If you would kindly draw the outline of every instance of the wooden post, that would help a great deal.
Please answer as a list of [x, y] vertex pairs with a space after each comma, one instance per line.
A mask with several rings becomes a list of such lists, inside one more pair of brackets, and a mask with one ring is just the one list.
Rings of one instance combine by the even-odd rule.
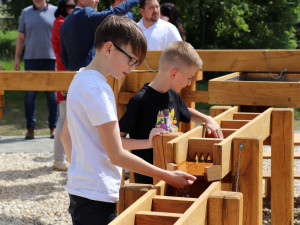
[[216, 191], [209, 196], [208, 201], [208, 225], [242, 225], [243, 219], [243, 194], [239, 192], [217, 191]]
[[293, 176], [294, 162], [293, 158], [294, 152], [294, 144], [293, 140], [294, 136], [294, 113], [293, 109], [274, 109], [272, 113], [271, 148], [271, 212], [271, 221], [272, 225], [287, 225], [294, 224], [294, 209]]
[[[179, 132], [173, 132], [175, 133], [163, 134], [159, 135], [154, 137], [153, 142], [153, 165], [163, 169], [167, 169], [167, 156], [166, 158], [167, 151], [167, 147], [166, 146], [168, 142], [181, 135], [183, 133]], [[155, 184], [159, 181], [158, 180], [154, 178], [153, 181], [154, 185]]]
[[[239, 171], [238, 184], [238, 191], [243, 193], [243, 210], [243, 225], [262, 225], [262, 162], [263, 140], [259, 137], [252, 137], [250, 138], [237, 138], [233, 139], [233, 155], [232, 174], [233, 190], [236, 190], [236, 186], [237, 174]], [[239, 158], [239, 151], [240, 153], [240, 161]]]

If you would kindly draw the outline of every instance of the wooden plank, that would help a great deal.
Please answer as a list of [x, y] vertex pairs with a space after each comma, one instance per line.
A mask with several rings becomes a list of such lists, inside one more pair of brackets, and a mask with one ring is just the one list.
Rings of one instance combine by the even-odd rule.
[[[300, 60], [300, 51], [295, 49], [257, 49], [253, 50], [241, 49], [225, 49], [223, 50], [196, 50], [200, 56], [204, 63], [203, 66], [203, 71], [225, 71], [232, 72], [236, 71], [249, 72], [269, 72], [268, 64], [267, 59], [267, 54], [269, 61], [269, 65], [272, 72], [281, 72], [284, 68], [288, 68], [288, 72], [300, 72], [300, 64], [298, 63]], [[158, 69], [158, 64], [162, 51], [148, 51], [146, 58], [147, 63], [151, 69]], [[149, 70], [144, 61], [137, 69]]]
[[76, 72], [74, 71], [16, 71], [0, 71], [0, 89], [7, 90], [24, 90], [47, 91], [58, 91], [62, 90], [66, 91], [68, 88]]
[[156, 190], [153, 189], [148, 191], [140, 198], [136, 201], [128, 208], [112, 221], [109, 225], [135, 225], [135, 214], [139, 211], [150, 211], [152, 207], [152, 200], [155, 195], [156, 195]]
[[229, 109], [214, 117], [214, 120], [219, 124], [221, 124], [221, 121], [224, 120], [232, 120], [233, 118], [233, 114], [239, 111], [237, 110], [239, 109], [236, 105], [235, 107], [232, 107]]
[[243, 219], [243, 194], [239, 192], [220, 191], [216, 191], [209, 196], [208, 201], [208, 225], [242, 225]]
[[235, 120], [251, 120], [253, 119], [261, 113], [251, 113], [241, 112], [237, 112], [239, 113], [234, 113], [233, 118]]
[[[271, 159], [271, 152], [263, 152], [263, 158], [266, 159]], [[294, 152], [294, 159], [300, 159], [300, 152]]]
[[[222, 171], [221, 178], [225, 177], [231, 170], [231, 147], [233, 138], [242, 137], [261, 136], [263, 140], [267, 138], [270, 134], [271, 115], [273, 108], [269, 108], [258, 116], [228, 137], [218, 144], [214, 144], [214, 165], [221, 165]], [[207, 174], [207, 177], [210, 177], [210, 174]], [[213, 180], [208, 180], [211, 181]]]
[[207, 224], [207, 202], [208, 198], [213, 192], [222, 190], [221, 189], [221, 182], [214, 182], [207, 188], [191, 206], [186, 211], [178, 220], [174, 225], [190, 225], [192, 224], [203, 225]]
[[294, 113], [293, 109], [284, 109], [274, 109], [272, 113], [272, 117], [271, 148], [272, 159], [271, 160], [271, 200], [271, 221], [272, 225], [276, 225], [293, 224], [294, 220], [294, 181], [293, 177], [294, 167], [294, 144], [293, 140], [294, 134]]
[[157, 73], [155, 72], [144, 71], [140, 71], [134, 70], [126, 76], [124, 84], [124, 88], [123, 91], [132, 92], [137, 92], [143, 87], [145, 83], [149, 83], [153, 81]]
[[231, 108], [233, 107], [231, 106], [214, 106], [210, 107], [209, 115], [212, 117], [215, 117], [220, 114], [226, 111]]
[[203, 135], [203, 126], [199, 126], [195, 128], [170, 141], [167, 144], [167, 154], [166, 152], [167, 158], [167, 163], [174, 163], [178, 165], [179, 164], [187, 159], [188, 146], [188, 142], [189, 138], [194, 137], [202, 137]]
[[207, 103], [208, 101], [208, 91], [196, 91], [182, 90], [181, 92], [181, 96], [185, 103], [188, 102], [192, 102]]
[[153, 198], [152, 207], [152, 211], [161, 212], [179, 213], [183, 213], [198, 199], [194, 198], [181, 197], [161, 196], [156, 196]]
[[[155, 136], [153, 139], [153, 165], [154, 165], [160, 168], [165, 169], [167, 168], [166, 163], [167, 165], [166, 159], [167, 149], [166, 144], [170, 141], [177, 137], [178, 137], [183, 134], [180, 132], [175, 132], [173, 133], [163, 134]], [[153, 180], [153, 184], [156, 184], [159, 180], [155, 178]]]
[[[244, 208], [243, 215], [243, 224], [248, 225], [255, 225], [262, 224], [262, 162], [263, 142], [262, 138], [258, 137], [250, 137], [248, 138], [245, 137], [241, 138], [233, 138], [233, 149], [232, 162], [233, 160], [232, 173], [233, 189], [243, 193]], [[239, 177], [236, 176], [239, 174]]]
[[192, 137], [194, 138], [189, 138], [188, 143], [188, 159], [190, 159], [190, 160], [194, 159], [196, 154], [197, 154], [199, 158], [202, 153], [204, 157], [205, 157], [206, 159], [209, 154], [212, 159], [213, 157], [213, 146], [215, 143], [219, 143], [223, 140], [222, 139], [212, 138], [198, 138]]
[[222, 120], [221, 123], [221, 128], [237, 129], [239, 129], [249, 122], [249, 120]]
[[295, 133], [294, 136], [294, 145], [299, 146], [300, 144], [300, 133]]
[[300, 82], [294, 82], [270, 81], [260, 82], [231, 80], [231, 81], [226, 80], [227, 76], [224, 77], [213, 79], [209, 81], [209, 104], [221, 104], [226, 105], [230, 104], [237, 105], [243, 105], [266, 106], [276, 106], [299, 107], [300, 105]]
[[[270, 179], [271, 177], [271, 171], [263, 171], [263, 179]], [[293, 178], [296, 179], [300, 179], [300, 171], [294, 171], [294, 175]]]
[[160, 224], [168, 225], [172, 225], [183, 215], [179, 213], [170, 213], [160, 212], [144, 211], [140, 211], [136, 213], [136, 225], [162, 225]]

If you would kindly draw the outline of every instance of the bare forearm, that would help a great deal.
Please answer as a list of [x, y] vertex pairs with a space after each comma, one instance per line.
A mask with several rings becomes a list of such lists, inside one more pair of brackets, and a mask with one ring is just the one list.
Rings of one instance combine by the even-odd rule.
[[122, 145], [124, 149], [130, 150], [143, 149], [147, 149], [152, 148], [152, 146], [148, 139], [132, 139], [123, 137], [121, 138], [122, 142]]
[[189, 108], [189, 111], [191, 115], [191, 120], [194, 122], [206, 122], [206, 118], [208, 116], [200, 112], [195, 109], [191, 108]]
[[67, 119], [65, 122], [61, 133], [60, 136], [61, 141], [64, 148], [64, 149], [68, 162], [71, 163], [72, 144], [71, 137], [67, 126], [67, 122], [68, 124]]
[[24, 34], [20, 34], [19, 32], [19, 34], [16, 41], [15, 56], [15, 60], [20, 58], [21, 55], [24, 47], [25, 41], [25, 36]]

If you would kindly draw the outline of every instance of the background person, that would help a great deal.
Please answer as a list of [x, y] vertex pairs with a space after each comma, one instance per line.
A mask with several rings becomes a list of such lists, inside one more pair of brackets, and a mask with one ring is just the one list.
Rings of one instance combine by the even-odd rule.
[[140, 12], [142, 17], [138, 24], [141, 28], [147, 40], [148, 50], [162, 50], [166, 48], [169, 44], [175, 41], [181, 41], [182, 39], [177, 28], [172, 24], [160, 19], [160, 6], [158, 0], [140, 0]]
[[[53, 24], [51, 43], [56, 57], [56, 67], [57, 71], [64, 71], [66, 70], [62, 63], [61, 57], [60, 55], [61, 51], [60, 40], [60, 28], [63, 22], [68, 15], [74, 10], [75, 6], [74, 0], [60, 0], [57, 9], [54, 14], [56, 19]], [[66, 171], [68, 167], [68, 163], [66, 161], [66, 156], [59, 136], [63, 127], [66, 115], [66, 97], [61, 91], [57, 91], [57, 102], [59, 105], [59, 116], [56, 129], [56, 134], [54, 140], [54, 160], [53, 169], [55, 170]]]
[[186, 32], [184, 28], [183, 27], [182, 21], [179, 15], [179, 13], [174, 3], [162, 3], [160, 7], [160, 17], [161, 19], [171, 23], [175, 26], [176, 26], [181, 36], [184, 41], [186, 40]]
[[[46, 0], [33, 0], [33, 5], [23, 9], [19, 20], [18, 35], [16, 42], [14, 70], [20, 70], [20, 57], [25, 46], [24, 60], [25, 66], [25, 70], [30, 70], [51, 71], [55, 70], [55, 56], [51, 44], [52, 27], [55, 19], [54, 14], [56, 7], [46, 2]], [[27, 133], [24, 139], [33, 139], [36, 122], [35, 112], [37, 91], [26, 91], [25, 100], [25, 110]], [[58, 117], [58, 106], [56, 102], [56, 91], [46, 91], [48, 110], [49, 113], [48, 118], [48, 123], [50, 130], [50, 137], [54, 139], [55, 130]]]
[[[110, 7], [111, 10], [116, 7], [120, 4], [126, 0], [112, 0], [111, 3], [112, 1], [112, 5]], [[131, 12], [127, 12], [129, 13], [125, 14], [125, 16], [133, 20], [134, 20], [134, 17], [132, 13]]]

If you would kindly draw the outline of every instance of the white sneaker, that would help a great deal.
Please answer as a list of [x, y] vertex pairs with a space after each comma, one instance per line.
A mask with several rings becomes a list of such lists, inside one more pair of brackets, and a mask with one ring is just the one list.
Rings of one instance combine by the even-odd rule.
[[66, 161], [59, 161], [55, 160], [53, 166], [53, 170], [60, 171], [66, 171], [68, 170], [68, 166], [70, 164]]

